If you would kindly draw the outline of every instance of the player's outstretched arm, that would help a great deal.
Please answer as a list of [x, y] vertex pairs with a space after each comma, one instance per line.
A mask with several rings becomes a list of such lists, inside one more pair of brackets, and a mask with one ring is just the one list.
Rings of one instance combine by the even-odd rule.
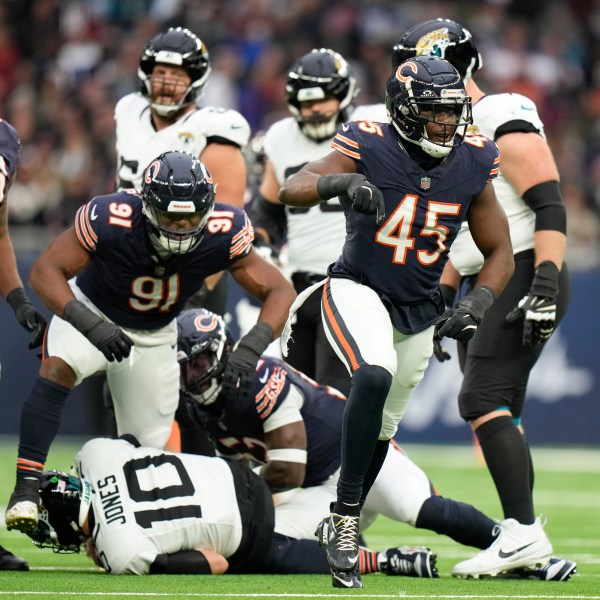
[[110, 361], [116, 360], [120, 362], [129, 355], [133, 342], [118, 326], [103, 319], [91, 310], [83, 303], [77, 300], [68, 283], [70, 279], [85, 269], [90, 261], [90, 254], [78, 241], [74, 228], [70, 228], [61, 234], [35, 262], [30, 272], [29, 283], [43, 303], [55, 314], [67, 321], [90, 340], [105, 356]]
[[469, 209], [468, 216], [469, 227], [474, 240], [484, 257], [484, 263], [477, 279], [476, 285], [470, 293], [458, 302], [455, 308], [446, 310], [436, 325], [434, 332], [434, 343], [444, 337], [449, 337], [459, 340], [467, 341], [474, 336], [481, 321], [495, 300], [504, 289], [514, 271], [514, 260], [507, 218], [496, 198], [492, 183], [488, 183], [478, 198], [474, 201]]
[[279, 193], [279, 198], [281, 202], [292, 206], [311, 207], [331, 198], [342, 196], [347, 196], [351, 202], [351, 208], [357, 212], [367, 214], [377, 214], [377, 224], [383, 223], [385, 215], [385, 208], [383, 196], [380, 190], [363, 175], [356, 173], [356, 163], [348, 157], [338, 152], [334, 151], [321, 160], [310, 162], [284, 184]]
[[40, 299], [53, 313], [61, 316], [67, 303], [76, 298], [67, 282], [86, 268], [90, 261], [90, 253], [78, 242], [74, 227], [68, 229], [56, 238], [50, 245], [45, 252], [40, 255], [33, 265], [29, 275], [29, 283]]
[[484, 262], [477, 279], [476, 287], [488, 287], [497, 298], [501, 294], [514, 271], [514, 258], [508, 222], [506, 215], [496, 197], [493, 184], [489, 182], [469, 209], [468, 220], [470, 231], [475, 242], [484, 257]]

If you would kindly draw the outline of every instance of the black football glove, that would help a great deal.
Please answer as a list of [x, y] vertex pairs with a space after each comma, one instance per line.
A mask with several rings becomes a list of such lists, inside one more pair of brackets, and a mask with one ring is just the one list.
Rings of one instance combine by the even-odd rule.
[[[444, 299], [445, 309], [448, 310], [452, 308], [458, 291], [452, 286], [445, 284], [440, 284], [440, 290]], [[433, 340], [433, 354], [440, 363], [451, 359], [451, 355], [444, 348], [441, 343], [441, 339], [434, 333]]]
[[474, 336], [481, 321], [495, 299], [494, 293], [488, 287], [476, 287], [469, 294], [459, 301], [455, 309], [449, 309], [444, 312], [440, 319], [436, 324], [434, 330], [434, 338], [450, 337], [462, 341], [467, 341]]
[[27, 331], [33, 334], [30, 342], [28, 346], [31, 349], [38, 347], [42, 344], [47, 324], [45, 319], [42, 314], [37, 311], [27, 296], [23, 288], [16, 288], [8, 294], [6, 300], [13, 310], [17, 320]]
[[523, 331], [523, 345], [527, 347], [535, 345], [549, 339], [555, 328], [557, 304], [556, 303], [559, 291], [559, 269], [552, 261], [544, 261], [536, 268], [530, 291], [506, 317], [506, 322], [511, 323], [524, 316]]
[[256, 324], [239, 342], [237, 348], [228, 355], [223, 374], [222, 392], [228, 401], [233, 401], [244, 398], [252, 392], [257, 363], [261, 355], [273, 339], [273, 329], [266, 323], [262, 322]]
[[63, 318], [84, 335], [95, 346], [103, 353], [107, 360], [120, 362], [129, 356], [133, 342], [116, 324], [107, 321], [98, 316], [81, 302], [77, 300], [72, 300], [66, 304], [64, 311]]
[[324, 200], [342, 195], [348, 196], [352, 203], [352, 209], [359, 213], [370, 214], [376, 214], [376, 221], [378, 225], [382, 223], [385, 217], [385, 206], [382, 192], [374, 185], [367, 180], [364, 175], [353, 173], [341, 173], [321, 176], [317, 182], [317, 191], [320, 197]]

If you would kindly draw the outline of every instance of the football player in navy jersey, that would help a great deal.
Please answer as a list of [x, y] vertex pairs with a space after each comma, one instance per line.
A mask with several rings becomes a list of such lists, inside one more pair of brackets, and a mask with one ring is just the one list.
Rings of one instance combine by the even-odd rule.
[[[178, 359], [181, 365], [182, 401], [186, 408], [187, 420], [204, 428], [212, 438], [218, 455], [261, 465], [259, 473], [275, 494], [277, 531], [289, 538], [302, 539], [314, 531], [324, 505], [335, 499], [335, 489], [340, 463], [342, 421], [346, 398], [335, 388], [320, 385], [282, 360], [264, 354], [258, 362], [252, 392], [233, 403], [221, 392], [221, 375], [233, 345], [233, 339], [222, 318], [204, 309], [184, 310], [178, 317]], [[483, 549], [495, 542], [496, 523], [472, 506], [440, 496], [426, 475], [392, 440], [382, 468], [361, 511], [360, 532], [368, 528], [379, 515], [420, 528], [447, 535], [459, 543]], [[429, 548], [408, 546], [389, 550], [379, 560], [380, 566], [387, 558], [403, 576], [435, 577], [435, 556]], [[524, 576], [551, 579], [557, 558], [542, 569], [525, 573], [510, 572], [511, 577]], [[340, 581], [335, 573], [333, 581], [342, 587], [347, 579]]]
[[[41, 345], [46, 326], [46, 322], [44, 318], [35, 308], [29, 299], [24, 289], [23, 284], [17, 269], [16, 259], [8, 228], [8, 211], [7, 202], [8, 192], [16, 173], [19, 160], [20, 148], [20, 140], [17, 132], [7, 121], [0, 119], [0, 293], [6, 300], [13, 310], [18, 321], [28, 332], [32, 333], [32, 338], [29, 344], [29, 348], [35, 348]], [[0, 546], [0, 570], [29, 570], [27, 562]]]
[[49, 448], [56, 434], [70, 389], [95, 372], [105, 372], [113, 399], [118, 433], [131, 433], [147, 446], [162, 448], [168, 439], [179, 396], [179, 370], [176, 358], [177, 332], [175, 317], [208, 275], [227, 269], [244, 289], [263, 303], [257, 324], [248, 332], [230, 358], [224, 374], [224, 384], [234, 396], [252, 385], [255, 367], [261, 353], [280, 332], [295, 292], [277, 268], [264, 261], [252, 248], [253, 230], [245, 213], [240, 208], [214, 203], [214, 185], [204, 165], [190, 154], [176, 151], [161, 154], [146, 169], [141, 194], [129, 191], [94, 198], [78, 210], [74, 226], [59, 236], [33, 265], [30, 276], [32, 287], [55, 315], [50, 324], [44, 346], [44, 358], [38, 377], [23, 407], [17, 466], [17, 482], [6, 512], [6, 527], [27, 531], [35, 527], [37, 520], [38, 485]]
[[[535, 516], [533, 500], [533, 464], [521, 421], [529, 375], [554, 330], [566, 312], [571, 293], [569, 272], [564, 260], [566, 244], [566, 213], [559, 187], [559, 174], [535, 104], [528, 98], [516, 93], [485, 94], [471, 76], [484, 64], [471, 33], [461, 25], [448, 19], [434, 19], [417, 24], [407, 31], [393, 50], [393, 66], [398, 65], [416, 55], [438, 55], [449, 61], [465, 79], [466, 89], [473, 99], [474, 131], [496, 141], [502, 156], [502, 170], [494, 183], [498, 199], [508, 218], [515, 261], [515, 271], [501, 297], [489, 312], [476, 336], [458, 343], [459, 359], [464, 378], [459, 395], [460, 412], [474, 432], [496, 486], [503, 509], [502, 534], [493, 547], [455, 566], [452, 574], [465, 577], [494, 576], [516, 565], [525, 567], [543, 564], [552, 553], [552, 546], [543, 528], [542, 518]], [[447, 305], [452, 305], [463, 278], [466, 288], [472, 286], [483, 264], [483, 258], [474, 243], [467, 224], [462, 225], [441, 279]], [[563, 573], [575, 572], [576, 562], [561, 559]], [[436, 340], [436, 357], [444, 360], [450, 357]], [[500, 555], [498, 549], [511, 550], [509, 557]]]
[[[354, 573], [358, 554], [358, 525], [360, 510], [387, 454], [389, 445], [415, 386], [420, 382], [433, 350], [433, 333], [461, 339], [470, 338], [512, 274], [514, 265], [506, 216], [496, 199], [491, 181], [498, 174], [499, 156], [495, 143], [481, 135], [463, 135], [471, 120], [471, 105], [459, 73], [446, 61], [429, 55], [405, 62], [392, 72], [386, 87], [386, 102], [390, 123], [360, 122], [342, 123], [332, 143], [334, 151], [321, 160], [311, 162], [284, 183], [279, 195], [281, 202], [293, 206], [313, 206], [333, 196], [339, 196], [346, 218], [347, 235], [340, 258], [328, 268], [328, 278], [299, 295], [290, 313], [317, 287], [323, 284], [322, 315], [328, 338], [351, 373], [352, 383], [344, 417], [342, 439], [342, 463], [335, 502], [327, 519], [327, 555], [333, 571]], [[439, 282], [451, 243], [466, 218], [485, 261], [473, 290], [452, 310], [445, 312]], [[284, 346], [290, 330], [286, 329], [281, 341]]]

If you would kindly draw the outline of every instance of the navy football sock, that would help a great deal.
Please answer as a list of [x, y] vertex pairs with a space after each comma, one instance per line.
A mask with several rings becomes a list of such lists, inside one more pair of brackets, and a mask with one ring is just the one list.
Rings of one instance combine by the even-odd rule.
[[492, 533], [495, 522], [477, 509], [470, 505], [439, 496], [432, 496], [425, 501], [420, 510], [415, 524], [416, 528], [427, 529], [445, 535], [462, 544], [482, 549], [488, 548], [496, 538]]
[[347, 504], [358, 504], [362, 495], [362, 487], [371, 462], [381, 428], [383, 408], [392, 382], [392, 375], [380, 366], [363, 365], [353, 373], [351, 389], [343, 417], [342, 450], [342, 466], [337, 488], [338, 501]]
[[535, 520], [530, 482], [529, 463], [529, 451], [522, 435], [514, 423], [512, 418], [508, 416], [501, 416], [490, 420], [477, 428], [476, 432], [489, 471], [495, 484], [503, 510], [504, 518], [513, 518], [523, 524], [532, 524]]
[[41, 476], [50, 446], [55, 437], [59, 427], [65, 403], [71, 390], [38, 376], [24, 404], [21, 416], [20, 435], [17, 466], [17, 479]]

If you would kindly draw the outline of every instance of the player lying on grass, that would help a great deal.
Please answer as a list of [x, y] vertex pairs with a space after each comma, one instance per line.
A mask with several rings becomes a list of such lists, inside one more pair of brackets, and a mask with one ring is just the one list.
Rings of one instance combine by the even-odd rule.
[[[346, 398], [334, 388], [319, 385], [281, 360], [264, 355], [258, 362], [251, 392], [233, 402], [222, 389], [221, 378], [233, 340], [221, 317], [203, 309], [191, 309], [181, 313], [177, 319], [179, 335], [178, 357], [181, 366], [182, 392], [177, 416], [181, 427], [188, 420], [191, 426], [202, 425], [214, 441], [220, 455], [262, 464], [260, 474], [274, 493], [292, 489], [277, 510], [277, 518], [290, 514], [283, 525], [278, 522], [279, 531], [291, 537], [301, 537], [297, 532], [317, 527], [322, 511], [334, 500], [340, 461], [342, 419]], [[360, 523], [361, 532], [367, 529], [380, 514], [394, 520], [447, 535], [459, 543], [481, 549], [489, 547], [496, 538], [496, 523], [471, 505], [440, 496], [424, 472], [392, 441], [381, 470], [362, 508]], [[519, 575], [559, 580], [568, 579], [575, 569], [575, 564], [561, 559], [552, 559], [540, 570], [521, 571]], [[435, 556], [427, 548], [418, 548], [407, 564], [408, 571], [419, 565], [420, 576], [431, 576]]]
[[[83, 544], [93, 561], [110, 574], [141, 574], [300, 573], [330, 573], [325, 553], [313, 536], [313, 528], [297, 534], [303, 537], [293, 538], [281, 534], [292, 515], [273, 506], [272, 494], [264, 481], [241, 462], [224, 458], [176, 453], [140, 446], [131, 435], [119, 439], [99, 438], [87, 442], [76, 456], [76, 476], [55, 470], [43, 474], [40, 484], [40, 517], [37, 528], [30, 536], [39, 547], [50, 547], [59, 552], [78, 552]], [[391, 548], [383, 552], [361, 549], [360, 567], [362, 573], [381, 572], [391, 575], [403, 575], [402, 557], [410, 555], [411, 549]]]

